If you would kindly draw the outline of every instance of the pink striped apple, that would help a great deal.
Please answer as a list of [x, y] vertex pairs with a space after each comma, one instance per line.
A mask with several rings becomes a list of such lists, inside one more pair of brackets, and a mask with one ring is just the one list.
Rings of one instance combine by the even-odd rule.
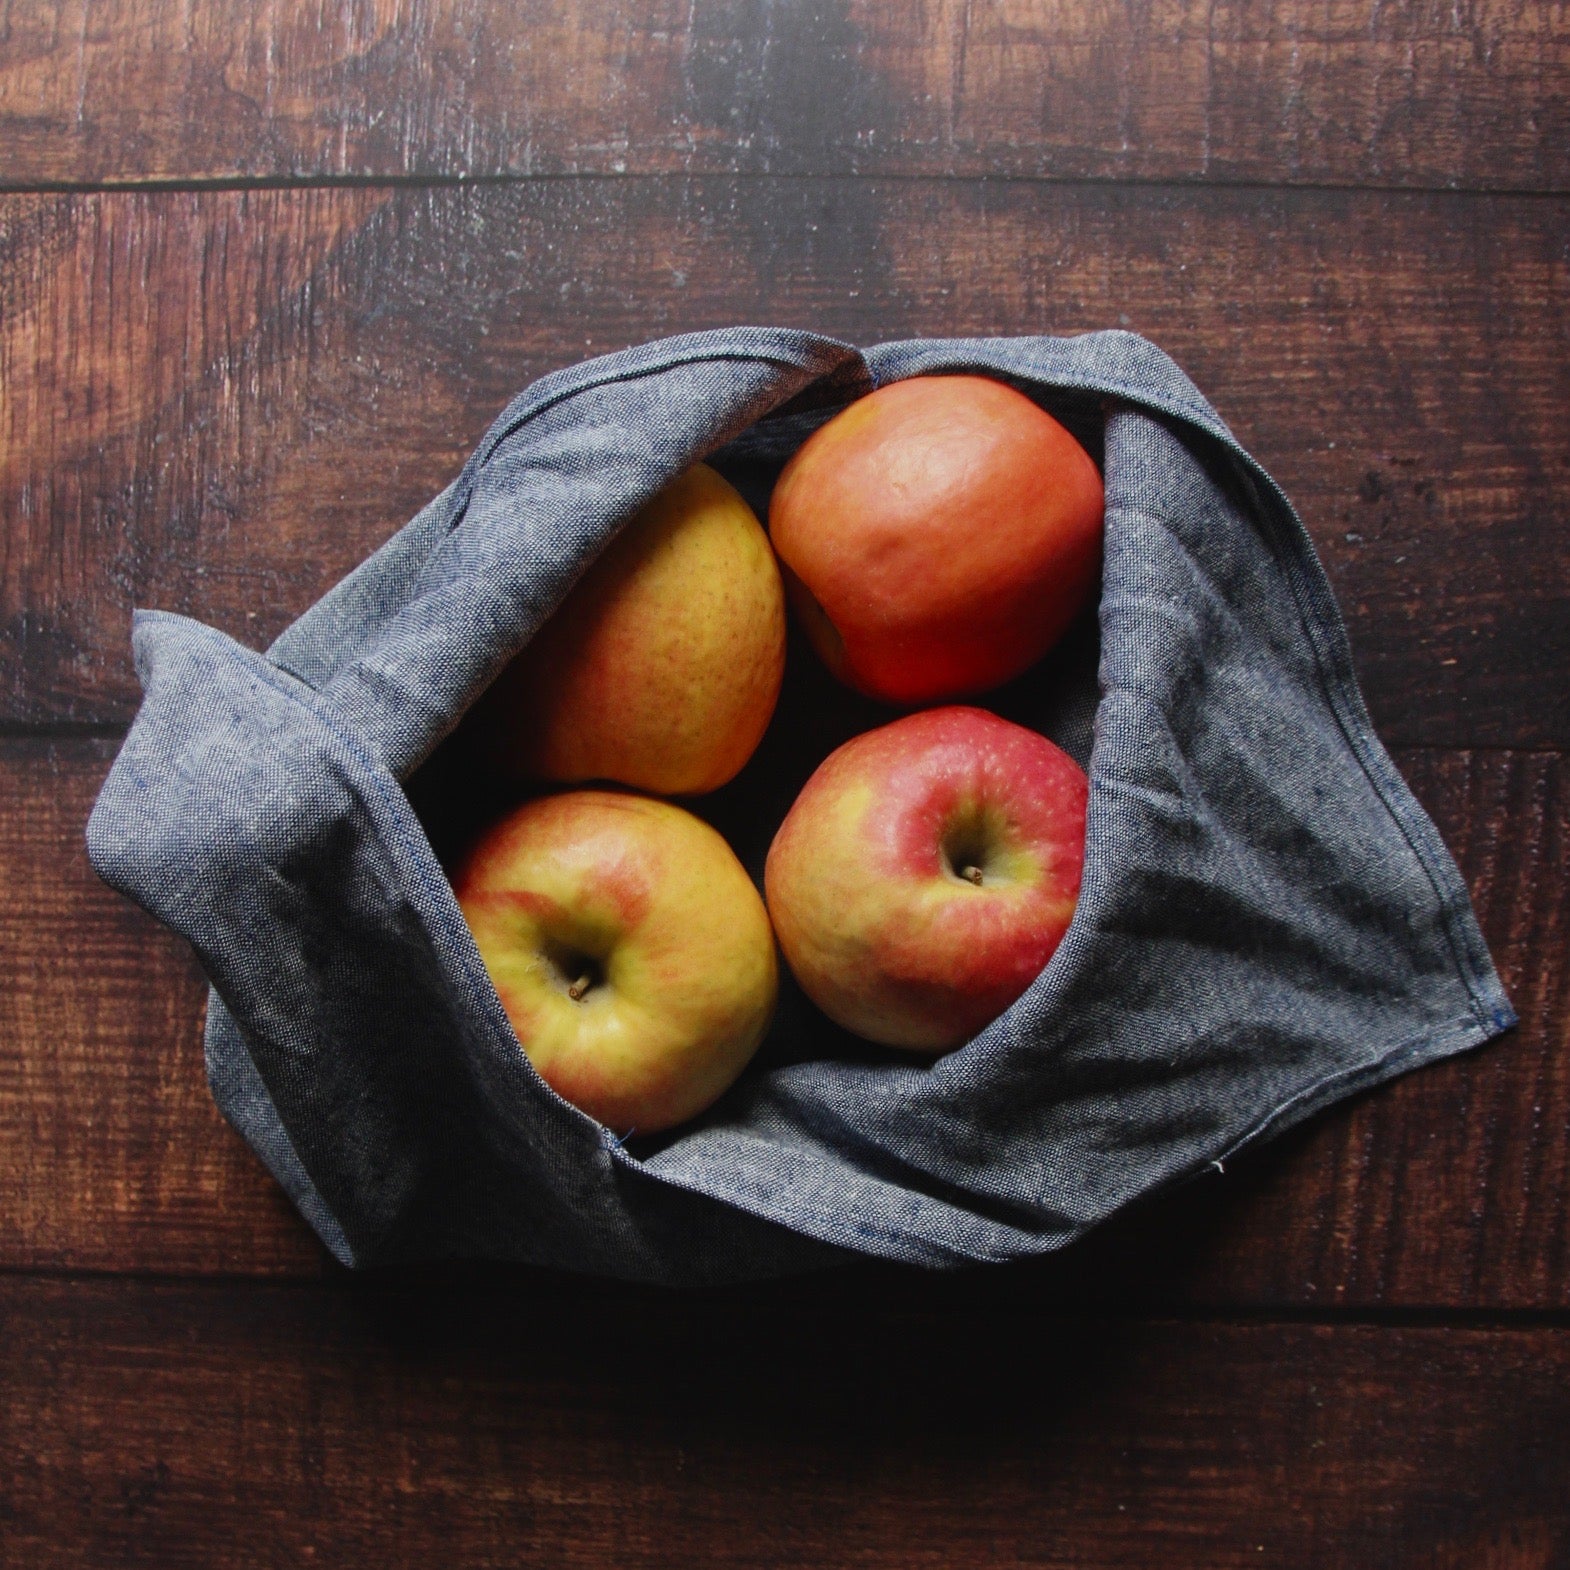
[[833, 752], [806, 783], [772, 843], [764, 873], [768, 909], [785, 958], [804, 991], [832, 1020], [874, 1042], [926, 1052], [943, 1052], [964, 1043], [1012, 1004], [1040, 974], [1069, 926], [1081, 884], [1088, 787], [1080, 766], [1045, 737], [977, 708], [956, 706], [923, 711], [857, 737]]

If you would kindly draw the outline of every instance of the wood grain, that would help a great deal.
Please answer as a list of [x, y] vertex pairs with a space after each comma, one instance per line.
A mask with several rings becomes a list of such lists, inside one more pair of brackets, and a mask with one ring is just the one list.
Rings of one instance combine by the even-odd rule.
[[[1456, 1307], [1496, 1310], [1570, 1306], [1570, 1005], [1570, 967], [1563, 894], [1570, 871], [1570, 779], [1564, 759], [1550, 754], [1409, 752], [1397, 755], [1466, 873], [1521, 1028], [1483, 1051], [1424, 1070], [1341, 1107], [1242, 1162], [1117, 1221], [1061, 1259], [949, 1281], [870, 1269], [855, 1272], [868, 1298], [935, 1304], [1027, 1300], [1039, 1304]], [[114, 745], [110, 740], [12, 738], [0, 744], [0, 876], [11, 893], [0, 918], [0, 1184], [10, 1197], [0, 1223], [0, 1268], [316, 1275], [324, 1256], [207, 1099], [200, 1060], [200, 978], [178, 942], [97, 882], [85, 862], [80, 831]]]
[[1570, 118], [1562, 88], [1570, 42], [1554, 0], [1475, 0], [1462, 8], [1418, 0], [1376, 6], [1345, 0], [1320, 5], [1052, 0], [888, 6], [865, 0], [765, 6], [733, 0], [620, 0], [582, 9], [498, 0], [343, 0], [315, 7], [223, 0], [193, 8], [173, 0], [15, 0], [7, 7], [0, 70], [0, 180], [14, 184], [362, 176], [439, 178], [577, 173], [854, 173], [1396, 185], [1563, 191], [1570, 182]]
[[114, 742], [19, 739], [0, 744], [0, 1013], [0, 1266], [317, 1272], [323, 1255], [282, 1194], [217, 1112], [205, 1088], [201, 1037], [206, 986], [186, 945], [100, 883], [86, 861], [82, 840], [87, 813], [115, 749]]
[[[0, 5], [0, 193], [0, 243], [0, 1211], [0, 1563], [899, 1566], [1548, 1568], [1570, 1561], [1570, 953], [1564, 894], [1570, 875], [1570, 446], [1570, 39], [1562, 0], [1007, 0], [598, 1], [488, 0], [10, 0]], [[1523, 1025], [1498, 1043], [1342, 1105], [1214, 1176], [1139, 1207], [1056, 1260], [935, 1277], [868, 1265], [763, 1286], [675, 1295], [485, 1264], [345, 1281], [207, 1097], [201, 1062], [202, 977], [180, 943], [96, 882], [81, 851], [85, 815], [138, 695], [126, 652], [131, 605], [184, 610], [260, 646], [446, 482], [507, 396], [544, 370], [651, 336], [751, 319], [799, 324], [851, 339], [1135, 327], [1173, 352], [1300, 505], [1340, 593], [1377, 723], [1459, 859]]]
[[177, 1568], [231, 1562], [238, 1543], [248, 1564], [674, 1565], [932, 1567], [1317, 1566], [1551, 1567], [1569, 1551], [1570, 1330], [1091, 1321], [989, 1310], [914, 1313], [850, 1302], [649, 1294], [574, 1285], [541, 1297], [506, 1288], [413, 1291], [26, 1281], [1, 1279], [0, 1547], [28, 1566], [137, 1562]]
[[1510, 198], [934, 182], [605, 180], [461, 190], [323, 190], [0, 198], [5, 311], [0, 319], [0, 522], [0, 718], [27, 724], [124, 722], [138, 699], [126, 638], [133, 603], [190, 613], [263, 644], [441, 487], [511, 393], [549, 368], [665, 333], [759, 320], [811, 327], [858, 342], [913, 335], [1066, 333], [1119, 325], [1147, 333], [1179, 359], [1301, 507], [1341, 595], [1369, 702], [1385, 736], [1408, 745], [1570, 744], [1570, 690], [1543, 677], [1570, 662], [1570, 462], [1562, 427], [1570, 396], [1570, 231], [1563, 202]]

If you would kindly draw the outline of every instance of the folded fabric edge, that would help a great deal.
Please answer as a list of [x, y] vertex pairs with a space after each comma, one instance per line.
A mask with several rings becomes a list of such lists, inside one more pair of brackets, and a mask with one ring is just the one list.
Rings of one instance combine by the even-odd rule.
[[[1198, 1175], [1250, 1145], [1302, 1121], [1340, 1099], [1422, 1065], [1484, 1044], [1517, 1022], [1482, 940], [1463, 880], [1435, 828], [1390, 761], [1372, 727], [1353, 676], [1345, 631], [1310, 542], [1306, 561], [1302, 549], [1281, 549], [1299, 595], [1299, 612], [1319, 657], [1321, 680], [1354, 753], [1433, 884], [1449, 929], [1459, 974], [1474, 1002], [1476, 1016], [1457, 1018], [1379, 1056], [1304, 1087], [1261, 1118], [1249, 1131], [1192, 1168], [1158, 1181], [1149, 1192], [1156, 1192]], [[1029, 1237], [1030, 1247], [989, 1252], [942, 1248], [889, 1231], [885, 1246], [867, 1247], [885, 1235], [840, 1216], [824, 1215], [821, 1230], [801, 1226], [824, 1241], [878, 1257], [911, 1260], [913, 1241], [932, 1251], [931, 1265], [945, 1266], [998, 1261], [1056, 1250], [1089, 1231], [1090, 1224], [1047, 1239]], [[1222, 427], [1218, 430], [1187, 411], [1165, 410], [1219, 440], [1239, 459], [1258, 486], [1260, 510], [1273, 517], [1287, 547], [1309, 539], [1289, 501], [1271, 479]], [[335, 1218], [317, 1200], [326, 1231], [289, 1181], [267, 1163], [335, 1255], [352, 1264], [352, 1253]], [[780, 1205], [771, 1211], [716, 1190], [711, 1196], [778, 1224]], [[283, 1168], [300, 1161], [279, 1122]], [[646, 1177], [660, 1177], [616, 1149], [612, 1153]], [[834, 1235], [835, 1225], [854, 1228], [856, 1236]], [[301, 1168], [307, 1198], [315, 1192]], [[683, 1190], [705, 1192], [689, 1183], [676, 1183]], [[336, 1231], [343, 1252], [328, 1234]], [[265, 1107], [278, 1119], [269, 1097]]]
[[956, 1269], [978, 1264], [1003, 1264], [1044, 1257], [1070, 1247], [1117, 1215], [1214, 1171], [1252, 1145], [1276, 1135], [1340, 1101], [1421, 1067], [1483, 1046], [1519, 1022], [1500, 991], [1498, 1011], [1486, 1019], [1468, 1015], [1440, 1025], [1365, 1062], [1311, 1082], [1265, 1113], [1247, 1132], [1160, 1179], [1108, 1213], [1045, 1237], [997, 1225], [1000, 1243], [995, 1249], [968, 1249], [917, 1238], [845, 1213], [801, 1206], [796, 1194], [780, 1195], [773, 1186], [717, 1185], [696, 1187], [689, 1181], [676, 1181], [640, 1164], [608, 1140], [612, 1157], [641, 1176], [689, 1192], [696, 1191], [777, 1224], [789, 1213], [788, 1226], [822, 1242], [871, 1258], [921, 1268]]
[[204, 1040], [204, 1052], [209, 1089], [220, 1112], [252, 1149], [338, 1263], [352, 1270], [359, 1262], [341, 1224], [321, 1196], [302, 1161], [253, 1060], [242, 1033], [215, 988], [209, 987]]

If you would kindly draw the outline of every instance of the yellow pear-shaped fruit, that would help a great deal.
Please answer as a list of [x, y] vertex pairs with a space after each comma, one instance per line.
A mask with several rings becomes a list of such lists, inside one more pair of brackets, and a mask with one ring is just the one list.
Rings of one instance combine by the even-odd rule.
[[741, 495], [715, 471], [699, 463], [678, 476], [630, 520], [527, 647], [499, 677], [474, 711], [474, 730], [489, 758], [514, 776], [560, 782], [607, 780], [665, 794], [696, 794], [715, 789], [733, 777], [751, 756], [772, 716], [782, 680], [786, 637], [784, 597], [778, 566], [765, 532]]

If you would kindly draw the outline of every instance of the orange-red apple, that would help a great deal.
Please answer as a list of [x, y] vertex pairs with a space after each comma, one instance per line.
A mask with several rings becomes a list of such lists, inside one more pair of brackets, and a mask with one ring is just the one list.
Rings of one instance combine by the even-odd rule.
[[1017, 675], [1046, 652], [1091, 598], [1099, 576], [1104, 488], [1093, 460], [1062, 425], [1019, 392], [991, 378], [958, 375], [913, 378], [888, 385], [858, 400], [814, 433], [784, 467], [770, 501], [769, 530], [786, 572], [787, 590], [818, 653], [839, 678], [873, 698], [908, 706], [986, 690]]
[[700, 463], [686, 471], [653, 498], [626, 526], [475, 708], [471, 730], [489, 759], [512, 775], [565, 783], [604, 779], [666, 794], [695, 794], [713, 790], [733, 777], [751, 756], [773, 713], [784, 669], [785, 609], [779, 570], [764, 530], [740, 494], [715, 471]]
[[1068, 928], [1080, 890], [1088, 790], [1085, 774], [1070, 757], [1041, 735], [976, 708], [957, 706], [919, 712], [852, 739], [829, 756], [805, 785], [773, 841], [764, 873], [768, 907], [785, 959], [807, 995], [830, 1017], [856, 1034], [887, 1045], [940, 1053], [964, 1043], [1011, 1005], [1040, 974]]
[[517, 1038], [542, 1078], [562, 1097], [616, 1131], [654, 1132], [681, 1123], [709, 1106], [741, 1073], [767, 1029], [778, 989], [775, 947], [763, 900], [724, 840], [713, 828], [673, 804], [627, 793], [587, 789], [529, 801], [483, 833], [453, 878], [458, 901]]

